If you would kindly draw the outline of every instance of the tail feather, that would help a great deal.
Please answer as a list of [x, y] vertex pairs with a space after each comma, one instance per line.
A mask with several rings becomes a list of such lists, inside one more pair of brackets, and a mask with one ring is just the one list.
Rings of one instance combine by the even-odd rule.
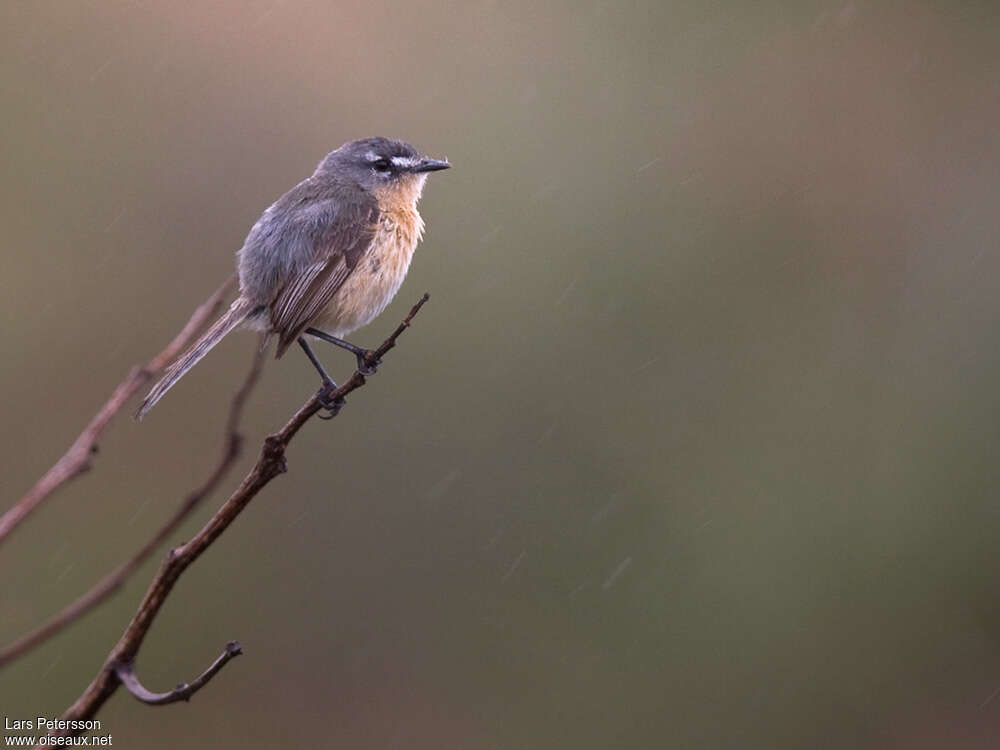
[[141, 420], [166, 393], [169, 389], [193, 367], [225, 336], [244, 321], [253, 311], [255, 307], [249, 300], [241, 297], [234, 301], [229, 310], [218, 319], [202, 336], [198, 341], [194, 344], [172, 364], [168, 367], [161, 378], [151, 390], [135, 413], [135, 419]]

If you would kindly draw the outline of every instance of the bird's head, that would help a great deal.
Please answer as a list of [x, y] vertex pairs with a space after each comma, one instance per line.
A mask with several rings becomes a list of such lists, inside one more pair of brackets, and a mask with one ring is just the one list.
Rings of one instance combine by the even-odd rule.
[[427, 176], [431, 172], [450, 168], [450, 162], [422, 156], [413, 146], [401, 141], [382, 137], [373, 137], [349, 142], [329, 154], [319, 165], [316, 173], [333, 172], [339, 177], [353, 180], [368, 192], [397, 200], [416, 202], [419, 197]]

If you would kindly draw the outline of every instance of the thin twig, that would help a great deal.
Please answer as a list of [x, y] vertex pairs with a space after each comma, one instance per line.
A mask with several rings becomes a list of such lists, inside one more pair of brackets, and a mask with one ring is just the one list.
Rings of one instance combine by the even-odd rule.
[[182, 683], [172, 690], [164, 693], [154, 693], [145, 688], [134, 674], [134, 664], [124, 664], [120, 663], [115, 665], [115, 674], [128, 691], [140, 701], [150, 705], [164, 705], [182, 700], [186, 701], [217, 674], [230, 660], [243, 653], [242, 648], [238, 642], [230, 641], [226, 646], [221, 655], [200, 675], [191, 683]]
[[234, 286], [236, 280], [234, 275], [196, 309], [186, 325], [168, 345], [144, 366], [132, 368], [124, 379], [66, 452], [21, 499], [0, 517], [0, 543], [33, 511], [60, 486], [89, 469], [91, 458], [97, 449], [97, 441], [113, 418], [130, 398], [150, 380], [152, 376], [167, 366], [190, 342], [200, 330], [215, 314]]
[[[367, 379], [356, 370], [349, 379], [331, 393], [324, 393], [323, 389], [305, 402], [279, 431], [266, 437], [257, 460], [239, 486], [198, 533], [189, 541], [169, 551], [123, 635], [111, 650], [95, 678], [76, 701], [64, 713], [61, 718], [67, 721], [91, 719], [122, 683], [116, 669], [121, 665], [133, 663], [152, 624], [177, 581], [186, 569], [205, 552], [239, 515], [254, 497], [273, 479], [287, 470], [285, 452], [289, 443], [305, 423], [328, 403], [340, 401], [351, 392], [365, 385]], [[425, 293], [403, 321], [381, 346], [367, 355], [365, 364], [370, 367], [395, 346], [398, 338], [409, 326], [414, 317], [430, 296]], [[51, 736], [77, 736], [84, 730], [52, 730]]]
[[243, 384], [232, 399], [224, 439], [223, 453], [212, 472], [203, 484], [188, 495], [170, 518], [134, 556], [107, 575], [81, 596], [37, 628], [0, 650], [0, 668], [46, 641], [114, 594], [135, 571], [191, 514], [218, 486], [241, 452], [243, 439], [238, 431], [244, 405], [261, 372], [265, 352], [256, 347], [253, 362]]

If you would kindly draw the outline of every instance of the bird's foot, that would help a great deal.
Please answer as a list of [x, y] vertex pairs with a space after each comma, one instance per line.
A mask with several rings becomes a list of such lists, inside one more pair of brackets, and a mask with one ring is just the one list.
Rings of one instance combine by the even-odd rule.
[[334, 395], [339, 386], [332, 380], [328, 380], [323, 382], [316, 396], [317, 400], [322, 408], [328, 412], [326, 416], [321, 414], [317, 416], [321, 419], [327, 420], [334, 419], [346, 403], [346, 400], [341, 396], [336, 398]]
[[382, 361], [381, 359], [375, 359], [369, 364], [368, 358], [374, 355], [374, 350], [363, 350], [355, 352], [357, 360], [357, 370], [359, 374], [366, 377], [375, 374]]

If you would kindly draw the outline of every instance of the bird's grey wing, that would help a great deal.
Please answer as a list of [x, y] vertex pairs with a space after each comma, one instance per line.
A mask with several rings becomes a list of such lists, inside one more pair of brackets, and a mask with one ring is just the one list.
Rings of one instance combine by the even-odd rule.
[[372, 242], [379, 218], [378, 204], [368, 196], [339, 196], [325, 213], [317, 211], [315, 205], [309, 210], [318, 216], [312, 218], [315, 227], [309, 240], [314, 243], [313, 261], [293, 275], [278, 293], [271, 305], [271, 330], [280, 336], [276, 354], [279, 358], [285, 351], [326, 307], [357, 265]]

